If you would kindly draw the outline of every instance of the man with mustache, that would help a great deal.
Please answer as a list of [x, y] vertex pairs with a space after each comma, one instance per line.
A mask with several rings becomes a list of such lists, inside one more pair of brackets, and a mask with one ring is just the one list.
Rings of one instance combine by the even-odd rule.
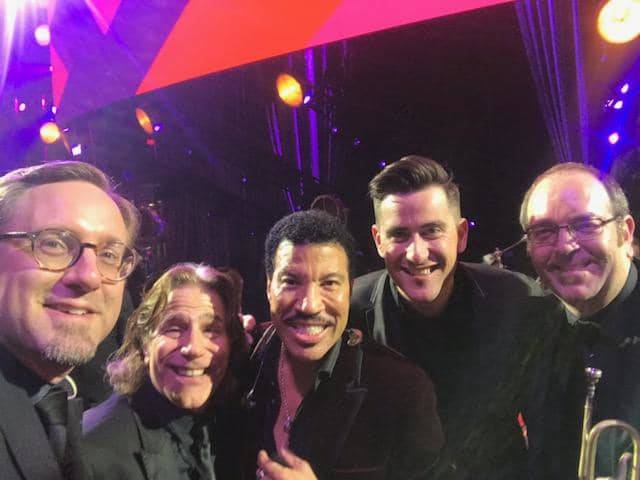
[[[582, 409], [586, 392], [585, 367], [594, 367], [604, 371], [595, 393], [594, 422], [608, 418], [618, 418], [640, 428], [640, 383], [637, 372], [640, 365], [640, 321], [640, 288], [638, 284], [638, 263], [633, 258], [632, 242], [635, 225], [624, 192], [613, 178], [590, 166], [574, 163], [563, 163], [550, 168], [537, 177], [525, 195], [522, 203], [520, 221], [527, 236], [527, 248], [533, 264], [544, 283], [554, 294], [530, 301], [531, 313], [522, 312], [529, 321], [522, 326], [523, 351], [516, 363], [522, 370], [513, 376], [529, 384], [531, 390], [522, 408], [529, 427], [530, 445], [529, 465], [532, 479], [557, 479], [576, 478], [582, 426]], [[628, 437], [607, 432], [602, 436], [598, 457], [598, 475], [613, 475], [619, 455], [631, 445]]]
[[80, 400], [68, 400], [68, 393], [60, 387], [73, 368], [90, 360], [99, 344], [113, 328], [121, 308], [125, 279], [135, 268], [138, 256], [132, 248], [138, 229], [138, 213], [133, 205], [115, 193], [108, 178], [97, 168], [81, 162], [52, 162], [43, 165], [12, 171], [0, 178], [0, 477], [4, 480], [56, 480], [85, 478], [78, 445], [82, 407]]
[[513, 307], [520, 299], [541, 293], [538, 285], [523, 275], [484, 265], [462, 262], [457, 258], [466, 248], [469, 222], [461, 216], [459, 191], [450, 174], [439, 164], [428, 158], [411, 155], [388, 166], [370, 181], [369, 190], [375, 212], [375, 224], [370, 228], [378, 252], [387, 268], [356, 278], [352, 300], [351, 323], [371, 334], [375, 340], [402, 353], [422, 367], [434, 381], [446, 443], [431, 478], [444, 479], [487, 478], [518, 478], [508, 471], [524, 453], [524, 441], [517, 427], [513, 428], [516, 412], [508, 420], [486, 426], [486, 408], [494, 400], [495, 388], [503, 378], [506, 361], [511, 347], [510, 332], [518, 313]]
[[436, 411], [432, 385], [422, 370], [391, 350], [367, 340], [355, 329], [345, 329], [348, 318], [354, 256], [353, 240], [339, 220], [323, 212], [311, 210], [291, 214], [277, 222], [269, 233], [265, 242], [265, 265], [268, 297], [272, 323], [257, 344], [252, 358], [256, 377], [247, 398], [250, 408], [250, 424], [253, 428], [250, 444], [249, 465], [258, 466], [257, 477], [275, 480], [298, 479], [428, 479], [430, 466], [442, 442], [442, 433]]

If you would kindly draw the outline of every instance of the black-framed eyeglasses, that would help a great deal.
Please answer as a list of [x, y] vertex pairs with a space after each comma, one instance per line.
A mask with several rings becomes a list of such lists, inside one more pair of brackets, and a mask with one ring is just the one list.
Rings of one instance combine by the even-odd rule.
[[605, 220], [595, 217], [591, 218], [576, 220], [563, 225], [551, 224], [534, 225], [525, 230], [526, 237], [531, 244], [538, 245], [546, 245], [555, 244], [558, 238], [559, 231], [565, 227], [570, 235], [577, 240], [583, 240], [592, 238], [602, 233], [604, 226], [611, 222], [620, 219], [618, 215]]
[[45, 229], [37, 232], [11, 232], [0, 234], [0, 240], [25, 238], [30, 240], [32, 254], [41, 269], [57, 272], [65, 270], [73, 266], [82, 255], [84, 248], [91, 248], [96, 252], [97, 268], [104, 279], [115, 282], [123, 280], [133, 272], [139, 260], [138, 252], [121, 242], [115, 241], [99, 245], [88, 243], [83, 243], [74, 233], [60, 229]]

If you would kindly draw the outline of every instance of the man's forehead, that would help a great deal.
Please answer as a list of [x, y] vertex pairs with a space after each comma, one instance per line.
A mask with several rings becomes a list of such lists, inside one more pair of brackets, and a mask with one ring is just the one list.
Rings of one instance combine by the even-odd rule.
[[274, 262], [275, 269], [289, 269], [293, 268], [319, 264], [348, 262], [347, 255], [341, 244], [329, 242], [295, 244], [289, 240], [284, 239], [279, 245], [276, 251]]
[[392, 227], [396, 224], [411, 221], [426, 222], [456, 220], [459, 216], [459, 211], [451, 206], [444, 188], [439, 185], [431, 185], [413, 192], [391, 194], [384, 197], [378, 206], [376, 221], [381, 226]]
[[45, 228], [58, 228], [67, 229], [79, 235], [88, 234], [98, 234], [106, 240], [112, 239], [127, 240], [128, 234], [123, 216], [117, 204], [109, 194], [93, 184], [83, 181], [68, 181], [39, 185], [25, 191], [17, 200], [13, 209], [13, 214], [7, 223], [14, 229], [33, 231]]
[[528, 203], [527, 215], [530, 220], [536, 218], [550, 216], [564, 212], [575, 214], [583, 214], [587, 213], [602, 214], [611, 212], [611, 202], [607, 191], [601, 181], [589, 173], [580, 171], [567, 171], [552, 174], [542, 179], [533, 190]]

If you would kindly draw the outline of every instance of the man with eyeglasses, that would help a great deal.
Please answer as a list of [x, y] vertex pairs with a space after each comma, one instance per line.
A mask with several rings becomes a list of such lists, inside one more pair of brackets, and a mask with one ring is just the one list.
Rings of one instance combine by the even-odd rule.
[[[524, 381], [519, 391], [526, 394], [522, 409], [530, 438], [529, 467], [532, 479], [575, 479], [579, 455], [584, 401], [586, 393], [585, 367], [594, 367], [604, 371], [595, 394], [594, 422], [609, 418], [619, 418], [640, 428], [640, 318], [640, 287], [638, 283], [638, 265], [632, 258], [632, 244], [634, 225], [625, 195], [615, 180], [592, 167], [575, 163], [562, 163], [541, 174], [533, 183], [522, 201], [520, 220], [527, 237], [527, 248], [533, 264], [542, 281], [554, 294], [542, 299], [530, 299], [528, 311], [523, 311], [523, 318], [531, 318], [521, 333], [523, 348], [514, 377]], [[631, 443], [626, 436], [606, 432], [602, 437], [598, 460], [598, 474], [613, 475], [618, 457]]]
[[54, 162], [13, 171], [0, 178], [0, 475], [1, 479], [54, 480], [84, 478], [84, 470], [79, 453], [81, 406], [77, 401], [67, 399], [68, 394], [59, 387], [73, 368], [91, 360], [99, 344], [114, 327], [122, 302], [125, 279], [135, 268], [137, 257], [133, 247], [139, 224], [138, 213], [133, 205], [115, 193], [108, 178], [97, 168], [81, 162]]

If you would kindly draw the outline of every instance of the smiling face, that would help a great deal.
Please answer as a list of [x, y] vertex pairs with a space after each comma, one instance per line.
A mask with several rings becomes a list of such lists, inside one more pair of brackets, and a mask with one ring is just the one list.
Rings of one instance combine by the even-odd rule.
[[[598, 311], [612, 301], [622, 288], [626, 280], [630, 265], [630, 256], [634, 225], [631, 217], [627, 215], [623, 220], [611, 222], [604, 226], [602, 232], [588, 239], [577, 240], [564, 228], [560, 230], [556, 242], [548, 245], [528, 244], [528, 250], [534, 267], [543, 280], [574, 314], [585, 315]], [[577, 171], [555, 173], [543, 179], [532, 192], [527, 208], [528, 227], [553, 224], [562, 225], [578, 220], [596, 218], [606, 221], [613, 216], [611, 202], [605, 188], [600, 181], [589, 173]]]
[[169, 293], [167, 305], [161, 314], [159, 323], [145, 349], [145, 362], [149, 368], [149, 375], [154, 387], [174, 405], [185, 410], [198, 411], [203, 409], [224, 378], [229, 363], [230, 343], [226, 327], [226, 310], [220, 296], [214, 291], [195, 285], [188, 285], [174, 289]]
[[[73, 266], [62, 272], [51, 272], [40, 269], [31, 254], [30, 241], [26, 239], [0, 240], [0, 340], [13, 355], [45, 380], [54, 380], [76, 365], [84, 363], [92, 358], [98, 345], [113, 328], [120, 310], [125, 282], [115, 283], [103, 280], [97, 268], [95, 250], [86, 248]], [[30, 189], [17, 199], [12, 209], [12, 216], [0, 228], [1, 232], [33, 232], [48, 228], [63, 229], [73, 232], [83, 242], [99, 245], [112, 240], [128, 242], [128, 235], [122, 215], [113, 200], [99, 188], [87, 182], [73, 181], [41, 185]]]
[[372, 233], [379, 255], [385, 260], [386, 268], [397, 286], [400, 294], [418, 311], [428, 316], [436, 315], [441, 312], [450, 297], [453, 287], [453, 275], [458, 255], [466, 248], [468, 227], [466, 219], [458, 219], [450, 207], [444, 189], [439, 186], [430, 186], [418, 191], [405, 194], [391, 194], [384, 197], [376, 207], [376, 224], [372, 226]]
[[350, 288], [349, 269], [347, 256], [342, 246], [332, 243], [295, 245], [285, 240], [277, 248], [274, 258], [274, 269], [272, 277], [267, 279], [267, 295], [269, 302], [272, 321], [289, 354], [290, 359], [301, 362], [313, 362], [322, 359], [341, 337], [347, 323], [349, 307]]

